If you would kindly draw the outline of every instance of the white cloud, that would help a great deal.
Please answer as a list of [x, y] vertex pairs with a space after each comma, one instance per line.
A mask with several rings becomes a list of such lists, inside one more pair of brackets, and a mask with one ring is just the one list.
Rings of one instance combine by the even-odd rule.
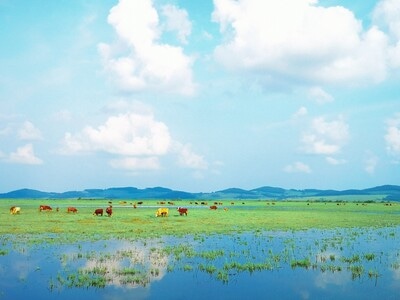
[[183, 9], [180, 9], [173, 5], [165, 5], [162, 9], [162, 13], [166, 18], [165, 31], [176, 31], [178, 38], [181, 43], [186, 44], [187, 42], [187, 38], [191, 33], [192, 25], [188, 17], [187, 11]]
[[400, 113], [397, 113], [394, 118], [389, 119], [386, 123], [387, 125], [385, 137], [384, 136], [386, 143], [386, 148], [388, 152], [389, 153], [395, 156], [396, 156], [400, 157]]
[[96, 152], [102, 152], [107, 153], [113, 156], [109, 162], [110, 166], [117, 169], [131, 170], [156, 170], [161, 169], [160, 158], [169, 155], [177, 156], [179, 165], [185, 168], [200, 170], [204, 170], [208, 168], [208, 164], [204, 157], [194, 152], [189, 144], [183, 144], [172, 139], [167, 126], [162, 122], [155, 120], [153, 115], [149, 112], [147, 106], [122, 101], [118, 101], [113, 105], [108, 105], [105, 109], [113, 111], [129, 107], [137, 107], [142, 108], [141, 113], [134, 112], [122, 113], [108, 117], [104, 124], [97, 127], [88, 126], [76, 134], [66, 133], [62, 142], [62, 147], [58, 153], [66, 155], [77, 154], [86, 154]]
[[13, 163], [25, 164], [36, 165], [41, 164], [44, 162], [42, 160], [35, 156], [34, 150], [32, 144], [27, 144], [24, 146], [19, 147], [16, 151], [11, 153], [9, 157], [9, 161]]
[[332, 96], [325, 91], [320, 87], [312, 87], [311, 89], [310, 87], [309, 94], [308, 92], [310, 98], [319, 104], [323, 104], [326, 103], [331, 102], [334, 100], [333, 96]]
[[348, 126], [340, 115], [336, 120], [328, 121], [323, 117], [318, 117], [312, 120], [311, 128], [307, 132], [303, 134], [302, 138], [303, 148], [305, 152], [313, 154], [331, 155], [339, 153], [344, 145], [347, 141], [349, 137]]
[[203, 156], [199, 155], [192, 151], [191, 146], [187, 144], [185, 145], [179, 144], [181, 143], [176, 143], [175, 146], [176, 151], [179, 157], [179, 162], [182, 166], [193, 169], [203, 169], [203, 170], [208, 168], [208, 164], [204, 158]]
[[304, 107], [301, 107], [295, 112], [293, 116], [294, 118], [298, 118], [304, 116], [308, 114], [308, 112], [307, 108], [303, 106]]
[[27, 121], [23, 123], [23, 125], [18, 132], [18, 135], [21, 140], [37, 140], [42, 139], [42, 135], [39, 129], [34, 126], [31, 122]]
[[396, 40], [400, 40], [400, 4], [398, 0], [380, 0], [374, 10], [373, 15], [374, 22], [380, 26], [386, 28], [391, 37]]
[[[103, 60], [105, 68], [115, 79], [119, 87], [125, 91], [138, 91], [150, 89], [158, 91], [179, 93], [185, 95], [192, 95], [196, 91], [191, 68], [193, 63], [193, 59], [185, 55], [182, 48], [161, 43], [162, 27], [159, 23], [159, 16], [151, 0], [135, 1], [120, 0], [118, 4], [112, 8], [108, 17], [109, 24], [113, 26], [120, 40], [127, 47], [121, 48], [121, 43], [117, 45], [100, 44], [98, 48]], [[180, 16], [179, 22], [184, 22], [186, 27], [178, 32], [179, 38], [186, 40], [188, 33], [187, 16], [183, 17], [186, 11], [169, 6], [163, 10], [170, 17], [175, 14]], [[169, 17], [165, 28], [172, 30], [177, 24], [172, 25]]]
[[303, 173], [310, 173], [312, 172], [310, 167], [306, 164], [302, 162], [295, 162], [295, 163], [285, 166], [284, 171], [288, 173], [298, 173], [296, 172]]
[[347, 161], [343, 159], [339, 159], [332, 157], [328, 156], [327, 158], [326, 156], [326, 160], [329, 164], [334, 165], [339, 165], [347, 163], [345, 162]]
[[79, 133], [74, 135], [70, 133], [66, 133], [64, 139], [64, 147], [62, 152], [66, 154], [69, 153], [100, 151], [112, 154], [130, 156], [151, 155], [162, 155], [168, 152], [171, 142], [171, 138], [167, 126], [163, 123], [155, 120], [153, 115], [142, 115], [130, 112], [109, 117], [105, 123], [95, 128], [88, 126]]
[[365, 171], [369, 174], [374, 174], [376, 167], [378, 163], [378, 158], [377, 156], [370, 152], [368, 152], [364, 161], [364, 166]]
[[[397, 40], [390, 43], [387, 35], [376, 26], [372, 26], [367, 30], [363, 30], [361, 21], [357, 19], [351, 11], [341, 6], [323, 7], [313, 0], [282, 0], [278, 1], [270, 0], [214, 0], [215, 7], [212, 17], [214, 21], [219, 23], [221, 32], [224, 36], [224, 43], [216, 47], [214, 54], [217, 61], [230, 69], [254, 71], [255, 73], [282, 79], [319, 84], [327, 83], [347, 85], [382, 81], [386, 77], [390, 64], [388, 54], [396, 45]], [[399, 5], [398, 0], [394, 6], [398, 9]]]

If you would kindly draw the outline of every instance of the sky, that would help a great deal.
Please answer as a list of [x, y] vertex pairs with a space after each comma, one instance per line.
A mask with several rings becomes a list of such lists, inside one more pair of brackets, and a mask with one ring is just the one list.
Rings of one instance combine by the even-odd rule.
[[360, 189], [387, 184], [400, 184], [400, 0], [360, 1], [318, 0], [113, 0], [30, 0], [0, 0], [0, 193], [27, 187], [51, 192], [128, 186], [143, 188], [160, 186], [190, 192], [210, 192], [233, 187], [250, 189], [266, 186], [299, 189]]

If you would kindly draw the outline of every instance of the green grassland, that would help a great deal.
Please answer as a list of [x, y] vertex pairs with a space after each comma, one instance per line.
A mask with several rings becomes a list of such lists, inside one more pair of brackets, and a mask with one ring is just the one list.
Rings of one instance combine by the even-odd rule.
[[[108, 200], [67, 199], [63, 200], [6, 199], [0, 201], [0, 234], [35, 236], [41, 235], [57, 239], [76, 240], [83, 240], [113, 238], [137, 238], [158, 237], [166, 235], [210, 234], [215, 233], [228, 234], [236, 232], [271, 230], [300, 230], [314, 228], [320, 229], [366, 227], [384, 227], [400, 225], [400, 204], [376, 202], [372, 203], [350, 202], [329, 202], [252, 200], [228, 201], [223, 201], [217, 205], [218, 210], [210, 210], [209, 206], [215, 204], [211, 200], [205, 205], [197, 204], [193, 201], [176, 201], [172, 204], [160, 204], [158, 200], [147, 200], [141, 205], [132, 206], [136, 202], [132, 200], [121, 201], [117, 200], [112, 201], [113, 213], [112, 217], [92, 215], [95, 208], [105, 208], [109, 205]], [[155, 212], [158, 207], [170, 207], [169, 217], [155, 217]], [[22, 207], [19, 215], [11, 215], [8, 209], [12, 206]], [[188, 216], [180, 216], [176, 208], [179, 206], [188, 208]], [[50, 212], [38, 212], [41, 204], [49, 205], [54, 209]], [[67, 213], [67, 206], [73, 206], [78, 209], [78, 213]]]

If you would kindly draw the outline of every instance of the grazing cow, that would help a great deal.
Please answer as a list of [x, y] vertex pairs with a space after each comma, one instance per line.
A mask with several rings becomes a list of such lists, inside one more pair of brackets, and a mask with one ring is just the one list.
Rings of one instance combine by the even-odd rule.
[[211, 210], [216, 210], [217, 208], [217, 206], [215, 205], [213, 205], [211, 206], [210, 207]]
[[111, 218], [112, 212], [112, 206], [110, 205], [107, 209], [106, 207], [106, 212], [109, 218], [110, 216]]
[[101, 207], [100, 209], [96, 209], [93, 214], [93, 215], [100, 216], [98, 215], [103, 216], [103, 210]]
[[167, 208], [158, 208], [155, 215], [157, 217], [161, 216], [162, 217], [167, 217], [169, 212], [169, 209]]
[[39, 208], [40, 213], [42, 211], [52, 211], [52, 208], [50, 206], [46, 205], [40, 205]]
[[187, 215], [188, 209], [186, 208], [178, 207], [177, 210], [181, 216], [184, 215], [188, 216]]
[[67, 209], [67, 213], [73, 212], [71, 213], [77, 213], [78, 212], [77, 208], [73, 207], [68, 207]]
[[19, 214], [21, 210], [21, 209], [20, 207], [12, 206], [10, 209], [10, 214]]

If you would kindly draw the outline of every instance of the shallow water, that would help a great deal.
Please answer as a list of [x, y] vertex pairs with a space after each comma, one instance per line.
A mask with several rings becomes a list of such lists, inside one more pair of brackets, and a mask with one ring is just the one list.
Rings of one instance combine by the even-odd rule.
[[374, 229], [350, 229], [254, 232], [229, 235], [170, 237], [148, 240], [109, 240], [62, 245], [44, 244], [34, 245], [20, 241], [13, 240], [12, 236], [2, 237], [0, 261], [0, 299], [209, 299], [400, 299], [400, 227]]

